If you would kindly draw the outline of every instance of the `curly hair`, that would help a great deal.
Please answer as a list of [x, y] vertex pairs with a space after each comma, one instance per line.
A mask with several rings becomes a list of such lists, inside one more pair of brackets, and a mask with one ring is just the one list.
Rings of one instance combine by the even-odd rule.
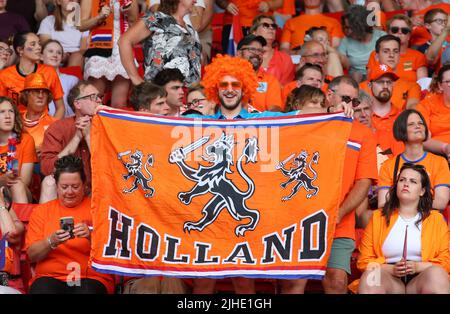
[[58, 182], [61, 174], [66, 173], [79, 173], [82, 182], [86, 182], [86, 176], [84, 172], [83, 165], [83, 163], [80, 157], [77, 157], [73, 155], [66, 155], [56, 160], [54, 164], [55, 169], [54, 176], [56, 182]]
[[349, 25], [351, 25], [351, 37], [356, 40], [361, 41], [365, 40], [367, 35], [373, 32], [373, 27], [368, 25], [367, 20], [368, 22], [368, 17], [371, 11], [367, 10], [364, 6], [358, 5], [351, 5], [347, 10], [341, 17], [342, 24], [345, 25], [345, 20], [347, 20]]
[[10, 103], [13, 109], [15, 115], [13, 131], [16, 135], [18, 143], [19, 142], [20, 142], [22, 136], [23, 128], [23, 124], [20, 112], [19, 112], [18, 108], [12, 99], [8, 97], [4, 96], [0, 96], [0, 104], [4, 102], [6, 102]]
[[217, 86], [224, 76], [228, 75], [234, 77], [239, 80], [242, 84], [243, 95], [242, 100], [244, 103], [251, 99], [253, 94], [255, 93], [258, 86], [257, 77], [252, 65], [249, 61], [238, 57], [230, 57], [232, 56], [218, 54], [212, 61], [210, 64], [205, 67], [205, 72], [201, 83], [205, 89], [205, 96], [210, 100], [219, 103], [218, 90]]

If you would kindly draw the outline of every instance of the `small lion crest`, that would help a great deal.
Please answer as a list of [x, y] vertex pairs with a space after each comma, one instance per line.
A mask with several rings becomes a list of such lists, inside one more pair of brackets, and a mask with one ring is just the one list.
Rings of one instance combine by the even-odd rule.
[[[317, 172], [313, 169], [312, 164], [318, 164], [320, 154], [315, 151], [308, 164], [307, 160], [309, 155], [306, 150], [302, 150], [298, 156], [294, 153], [278, 164], [275, 169], [280, 171], [285, 176], [289, 178], [287, 181], [280, 184], [281, 188], [285, 189], [290, 183], [295, 183], [289, 195], [282, 198], [282, 201], [286, 201], [290, 200], [293, 196], [297, 194], [302, 187], [307, 191], [306, 199], [308, 199], [318, 194], [319, 190], [318, 186], [313, 185], [313, 183], [317, 178]], [[294, 159], [292, 163], [293, 167], [286, 169], [285, 166], [293, 157]], [[310, 177], [307, 173], [308, 169], [314, 175]]]
[[[126, 194], [132, 193], [137, 190], [139, 186], [143, 189], [145, 193], [145, 197], [154, 197], [155, 189], [149, 185], [149, 182], [152, 181], [153, 177], [148, 168], [153, 166], [154, 159], [152, 154], [148, 154], [145, 163], [143, 161], [143, 153], [139, 150], [136, 149], [134, 153], [130, 150], [124, 152], [118, 153], [118, 158], [122, 163], [127, 171], [127, 173], [122, 176], [123, 180], [127, 181], [130, 177], [134, 177], [133, 185], [129, 188], [125, 188], [121, 191]], [[129, 161], [127, 162], [124, 161], [124, 157], [129, 155]], [[146, 174], [147, 175], [143, 174], [145, 169]]]

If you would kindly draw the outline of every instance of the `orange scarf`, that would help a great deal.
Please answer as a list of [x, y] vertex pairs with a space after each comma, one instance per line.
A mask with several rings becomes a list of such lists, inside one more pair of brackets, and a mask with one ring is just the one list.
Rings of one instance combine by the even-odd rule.
[[[93, 0], [92, 7], [91, 16], [96, 16], [100, 13], [103, 6], [111, 6], [111, 14], [99, 25], [90, 31], [89, 48], [85, 54], [85, 57], [89, 57], [95, 55], [99, 55], [105, 57], [111, 57], [114, 40], [114, 1], [110, 0]], [[119, 0], [120, 6], [120, 34], [124, 33], [128, 28], [128, 23], [126, 19], [126, 15], [123, 12], [130, 8], [130, 0]]]

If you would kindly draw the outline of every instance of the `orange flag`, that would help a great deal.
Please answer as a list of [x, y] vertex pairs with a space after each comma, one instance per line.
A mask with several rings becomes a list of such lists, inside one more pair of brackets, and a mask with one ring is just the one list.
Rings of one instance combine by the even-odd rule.
[[298, 278], [321, 279], [324, 275], [333, 237], [342, 179], [344, 156], [352, 121], [341, 114], [275, 117], [243, 120], [197, 120], [185, 118], [172, 118], [106, 110], [101, 112], [94, 118], [91, 138], [93, 208], [92, 265], [98, 271], [132, 276], [149, 275], [162, 275], [180, 277], [227, 277]]

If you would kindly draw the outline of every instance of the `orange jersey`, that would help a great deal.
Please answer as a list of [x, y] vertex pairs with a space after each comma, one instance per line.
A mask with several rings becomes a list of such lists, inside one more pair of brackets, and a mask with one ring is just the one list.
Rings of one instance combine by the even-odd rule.
[[384, 152], [390, 149], [391, 153], [387, 155], [387, 157], [391, 157], [399, 154], [403, 152], [405, 148], [405, 147], [404, 143], [396, 140], [393, 135], [392, 131], [383, 130], [381, 129], [377, 129], [379, 130], [375, 130], [375, 136], [377, 144], [381, 150], [383, 152]]
[[[20, 177], [22, 165], [28, 163], [35, 163], [39, 161], [36, 154], [34, 141], [33, 137], [23, 131], [22, 136], [20, 143], [17, 144], [16, 149], [16, 158], [19, 164], [19, 175]], [[7, 170], [7, 161], [8, 145], [3, 145], [5, 146], [0, 146], [0, 173], [4, 174]]]
[[[37, 151], [39, 151], [42, 145], [44, 138], [44, 134], [49, 125], [58, 120], [51, 116], [47, 113], [45, 113], [39, 118], [39, 122], [35, 125], [31, 127], [29, 127], [24, 124], [24, 130], [25, 130], [33, 137], [35, 145]], [[25, 119], [26, 114], [26, 110], [23, 114], [22, 119]]]
[[[231, 2], [235, 4], [238, 7], [239, 13], [238, 13], [241, 26], [244, 27], [251, 27], [253, 21], [255, 17], [262, 13], [258, 11], [258, 8], [260, 1], [256, 0], [245, 1], [243, 0], [232, 0]], [[224, 15], [224, 25], [232, 24], [233, 16], [232, 14], [225, 10]], [[269, 11], [264, 15], [273, 15], [273, 11]]]
[[371, 117], [372, 125], [376, 132], [381, 132], [379, 133], [388, 137], [389, 143], [392, 143], [397, 142], [394, 137], [393, 134], [393, 125], [395, 121], [400, 113], [399, 109], [398, 111], [394, 106], [392, 106], [390, 112], [386, 115], [382, 117], [373, 112]]
[[251, 100], [251, 106], [260, 111], [266, 111], [271, 109], [272, 107], [277, 106], [284, 110], [284, 104], [282, 101], [281, 90], [281, 86], [278, 80], [273, 76], [264, 72], [260, 71], [258, 74], [258, 85], [257, 92], [253, 94], [253, 98]]
[[[81, 278], [90, 278], [100, 281], [107, 289], [109, 293], [113, 293], [114, 285], [113, 276], [96, 272], [88, 265], [90, 255], [91, 245], [90, 240], [76, 237], [62, 244], [58, 245], [56, 249], [50, 251], [47, 256], [36, 264], [36, 273], [32, 280], [42, 277], [52, 277], [61, 281], [66, 281], [73, 270], [67, 269], [69, 264], [74, 262], [79, 264], [80, 270], [79, 274]], [[34, 244], [39, 241], [47, 239], [49, 235], [60, 229], [60, 218], [70, 216], [74, 218], [74, 225], [83, 222], [92, 226], [91, 206], [91, 202], [90, 198], [86, 197], [81, 204], [73, 208], [68, 208], [61, 205], [58, 199], [37, 206], [31, 215], [28, 229], [26, 237], [26, 248], [27, 250]]]
[[290, 56], [286, 53], [275, 49], [272, 57], [266, 70], [266, 73], [270, 74], [277, 78], [281, 85], [285, 85], [293, 80], [295, 75], [295, 67]]
[[[420, 100], [421, 98], [421, 90], [420, 86], [415, 82], [408, 81], [403, 79], [399, 79], [393, 83], [393, 89], [393, 94], [392, 92], [391, 102], [394, 107], [400, 111], [406, 108], [407, 101], [411, 99], [415, 99]], [[360, 82], [360, 88], [367, 92], [371, 96], [372, 94], [371, 90], [368, 85], [368, 81]]]
[[[423, 67], [427, 67], [427, 63], [426, 58], [424, 54], [418, 51], [413, 49], [407, 48], [406, 52], [400, 55], [399, 62], [395, 71], [396, 74], [402, 79], [415, 82], [417, 81], [417, 69]], [[375, 58], [375, 50], [370, 55], [367, 67], [369, 71], [380, 65], [379, 63]]]
[[[19, 105], [19, 93], [23, 90], [24, 86], [25, 77], [18, 70], [18, 65], [14, 65], [0, 71], [0, 96], [6, 96], [12, 98], [17, 105]], [[38, 64], [34, 73], [41, 73], [44, 77], [48, 85], [54, 100], [61, 99], [64, 95], [60, 80], [57, 73], [53, 67], [46, 65], [42, 64]]]
[[277, 13], [285, 15], [295, 15], [296, 11], [295, 6], [295, 0], [283, 0], [283, 5], [280, 9], [276, 10]]
[[303, 44], [306, 31], [312, 27], [317, 26], [315, 27], [325, 26], [329, 35], [331, 39], [336, 37], [339, 38], [344, 38], [340, 23], [336, 20], [330, 17], [320, 14], [308, 15], [304, 14], [299, 16], [289, 19], [284, 26], [280, 42], [283, 43], [289, 43], [291, 48], [293, 48]]
[[450, 107], [447, 107], [444, 102], [443, 95], [441, 94], [430, 94], [423, 100], [417, 105], [416, 109], [421, 112], [424, 117], [428, 127], [431, 133], [431, 138], [438, 140], [448, 143], [450, 143]]
[[[446, 186], [450, 187], [450, 173], [447, 161], [443, 157], [427, 152], [425, 152], [423, 156], [417, 160], [408, 160], [402, 153], [400, 156], [397, 174], [399, 173], [402, 166], [405, 162], [416, 164], [424, 166], [429, 176], [432, 188], [435, 188], [441, 186]], [[380, 189], [389, 189], [393, 184], [393, 174], [395, 166], [395, 162], [396, 158], [393, 157], [384, 162], [381, 166], [378, 187]]]
[[[376, 150], [376, 142], [373, 134], [370, 129], [358, 122], [354, 120], [352, 127], [349, 140], [345, 154], [344, 169], [340, 203], [342, 203], [352, 188], [356, 180], [363, 179], [369, 179], [376, 181], [378, 176]], [[355, 239], [355, 213], [353, 209], [352, 211], [342, 218], [341, 222], [336, 227], [335, 238], [348, 238]]]

